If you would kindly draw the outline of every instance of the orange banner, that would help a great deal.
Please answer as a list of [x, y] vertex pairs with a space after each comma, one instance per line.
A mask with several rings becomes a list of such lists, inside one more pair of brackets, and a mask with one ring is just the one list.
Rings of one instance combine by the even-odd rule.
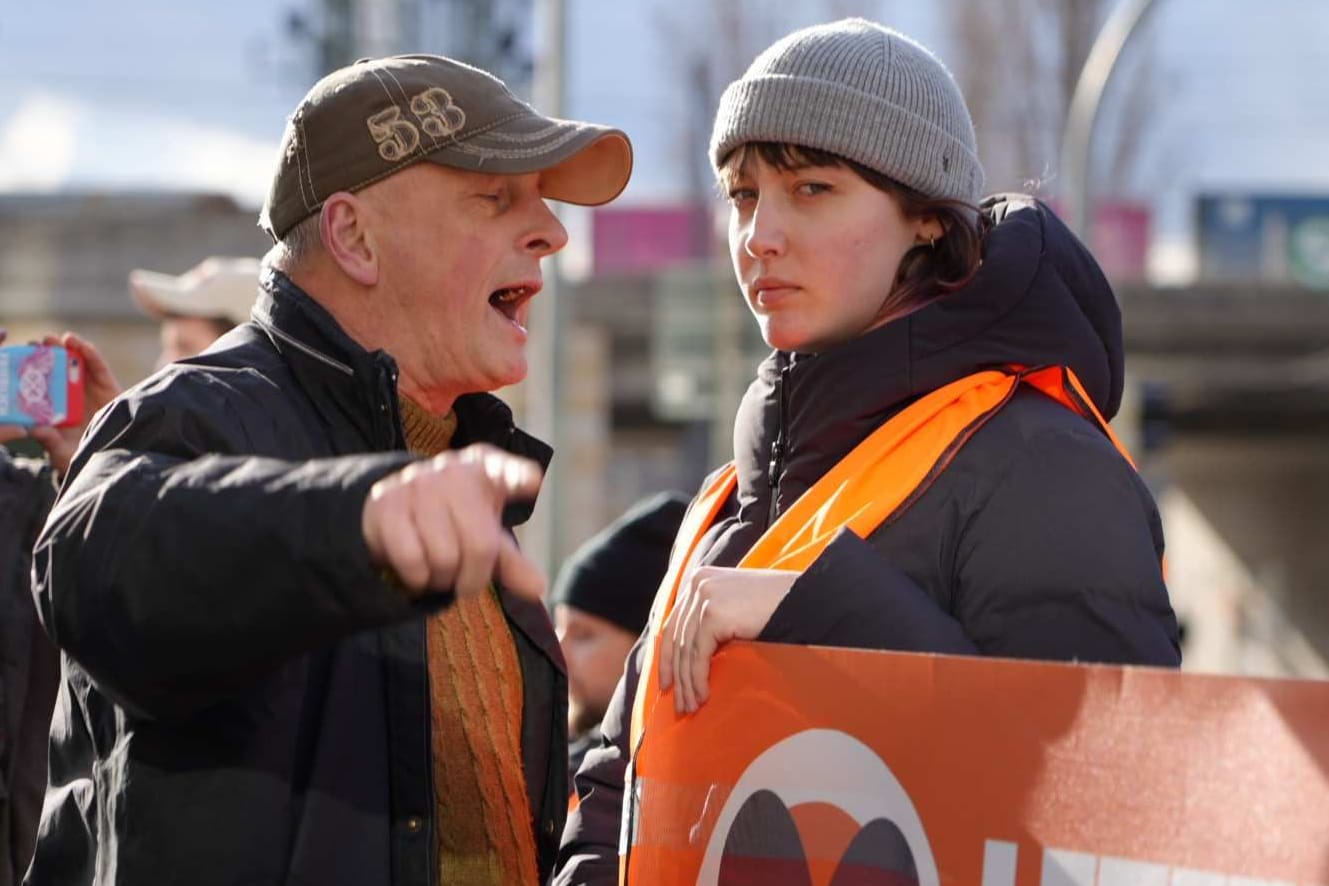
[[711, 699], [696, 715], [678, 717], [667, 695], [647, 720], [637, 763], [639, 801], [629, 835], [631, 884], [748, 884], [986, 886], [1253, 886], [1257, 884], [1329, 884], [1329, 682], [1232, 678], [1160, 670], [733, 643], [714, 659]]

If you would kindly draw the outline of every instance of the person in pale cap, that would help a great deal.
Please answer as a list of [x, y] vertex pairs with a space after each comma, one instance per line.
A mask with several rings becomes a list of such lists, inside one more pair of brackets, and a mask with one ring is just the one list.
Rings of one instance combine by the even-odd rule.
[[598, 744], [598, 727], [623, 669], [625, 658], [645, 626], [656, 591], [667, 570], [671, 548], [687, 507], [687, 498], [676, 492], [662, 492], [643, 498], [581, 546], [562, 564], [550, 594], [555, 626], [567, 665], [569, 688], [570, 771], [574, 774], [587, 750]]
[[[516, 544], [512, 528], [528, 518], [552, 452], [515, 425], [511, 411], [490, 392], [524, 378], [531, 301], [540, 295], [543, 261], [564, 247], [568, 235], [547, 201], [607, 203], [626, 186], [633, 162], [630, 141], [618, 128], [543, 116], [484, 71], [438, 55], [406, 55], [360, 61], [330, 73], [311, 88], [289, 118], [259, 223], [272, 238], [248, 320], [197, 357], [169, 365], [110, 404], [85, 436], [34, 554], [35, 593], [44, 625], [65, 655], [40, 835], [27, 882], [34, 885], [275, 883], [362, 884], [530, 884], [547, 882], [567, 809], [567, 677], [544, 597], [544, 576]], [[157, 289], [149, 304], [168, 312], [221, 295], [220, 273]]]
[[258, 292], [260, 261], [251, 257], [211, 256], [179, 276], [143, 269], [134, 269], [129, 276], [129, 288], [138, 305], [148, 314], [160, 321], [161, 350], [156, 367], [201, 353], [216, 339], [238, 325], [247, 321]]
[[[575, 776], [580, 804], [569, 820], [555, 878], [557, 884], [618, 882], [620, 825], [663, 812], [629, 807], [624, 797], [671, 796], [675, 783], [661, 763], [690, 757], [682, 736], [719, 742], [698, 718], [690, 729], [674, 729], [675, 719], [727, 700], [711, 683], [711, 656], [734, 640], [1167, 666], [1180, 663], [1178, 631], [1161, 570], [1162, 532], [1154, 500], [1105, 423], [1120, 405], [1124, 374], [1120, 312], [1111, 289], [1090, 253], [1042, 202], [1018, 194], [982, 198], [984, 179], [976, 135], [964, 98], [944, 63], [917, 41], [873, 21], [848, 19], [797, 30], [768, 47], [720, 97], [709, 157], [730, 204], [728, 240], [737, 287], [772, 353], [759, 368], [735, 415], [733, 462], [703, 486], [704, 518], [682, 532], [674, 545], [693, 552], [670, 597], [663, 590], [644, 639], [634, 648], [602, 725], [602, 739]], [[658, 847], [628, 855], [627, 877], [642, 882]], [[871, 688], [858, 685], [849, 704], [872, 704]], [[652, 779], [646, 791], [635, 775], [642, 760]], [[762, 685], [772, 704], [779, 703], [779, 686]]]

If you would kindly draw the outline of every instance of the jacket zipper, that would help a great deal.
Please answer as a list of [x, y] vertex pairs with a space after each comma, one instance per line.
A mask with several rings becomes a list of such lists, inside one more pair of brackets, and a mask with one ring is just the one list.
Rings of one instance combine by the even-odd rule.
[[278, 328], [267, 313], [254, 308], [254, 317], [258, 325], [267, 332], [315, 359], [347, 375], [354, 375], [354, 370], [349, 366], [324, 354]]
[[406, 449], [406, 443], [402, 431], [402, 425], [398, 400], [398, 371], [394, 363], [388, 358], [380, 356], [377, 362], [377, 420], [380, 426], [387, 449]]
[[772, 445], [767, 477], [770, 490], [770, 501], [768, 521], [768, 527], [775, 522], [778, 516], [777, 506], [780, 480], [782, 474], [786, 443], [786, 434], [785, 423], [786, 419], [787, 375], [790, 369], [783, 356], [779, 358], [782, 364], [776, 381], [778, 406], [776, 436]]

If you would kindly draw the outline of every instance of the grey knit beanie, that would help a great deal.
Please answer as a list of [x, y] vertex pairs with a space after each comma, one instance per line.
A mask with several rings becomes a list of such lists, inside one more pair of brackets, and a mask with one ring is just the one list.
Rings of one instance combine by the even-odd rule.
[[730, 84], [722, 95], [711, 138], [710, 156], [718, 173], [721, 161], [740, 144], [758, 141], [783, 142], [827, 151], [860, 163], [931, 198], [951, 198], [977, 205], [984, 181], [972, 121], [960, 90], [947, 69], [930, 51], [908, 37], [870, 21], [854, 18], [802, 29], [784, 37], [758, 56], [742, 77]]

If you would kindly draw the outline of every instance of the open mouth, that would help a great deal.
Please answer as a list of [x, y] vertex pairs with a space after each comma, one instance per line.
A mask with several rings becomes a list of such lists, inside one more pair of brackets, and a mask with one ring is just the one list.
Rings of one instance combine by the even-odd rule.
[[518, 313], [524, 304], [537, 293], [539, 287], [530, 285], [521, 285], [510, 287], [504, 287], [493, 292], [489, 297], [489, 304], [515, 325], [525, 328]]

